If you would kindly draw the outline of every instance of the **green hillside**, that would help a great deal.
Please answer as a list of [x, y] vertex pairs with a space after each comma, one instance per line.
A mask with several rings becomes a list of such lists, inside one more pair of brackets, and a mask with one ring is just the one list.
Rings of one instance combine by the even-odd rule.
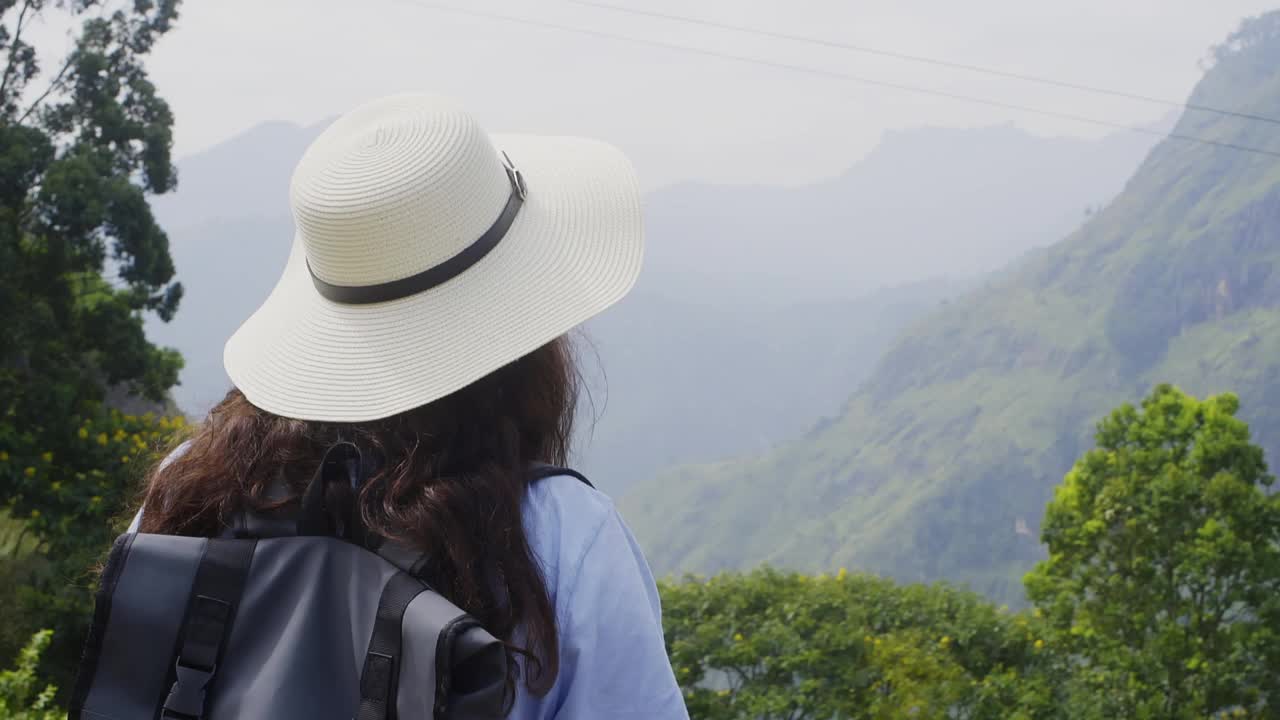
[[[1139, 399], [1155, 382], [1173, 382], [1196, 394], [1230, 390], [1239, 393], [1257, 439], [1273, 459], [1280, 458], [1280, 157], [1170, 139], [1156, 147], [1117, 199], [1067, 239], [1016, 264], [983, 287], [931, 314], [900, 339], [838, 417], [766, 456], [672, 470], [635, 489], [622, 504], [659, 573], [715, 570], [767, 562], [802, 569], [861, 568], [909, 580], [952, 579], [1010, 601], [1020, 598], [1020, 576], [1040, 554], [1038, 521], [1052, 488], [1087, 444], [1094, 422], [1120, 401]], [[1216, 53], [1216, 62], [1196, 88], [1189, 102], [1280, 119], [1280, 11], [1246, 22]], [[1280, 125], [1188, 110], [1174, 132], [1280, 153]]]

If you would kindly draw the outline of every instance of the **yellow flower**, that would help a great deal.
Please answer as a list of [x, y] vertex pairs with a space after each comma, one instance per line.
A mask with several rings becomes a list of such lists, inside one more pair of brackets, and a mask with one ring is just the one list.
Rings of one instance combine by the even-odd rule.
[[1041, 609], [1040, 608], [1036, 608], [1033, 613], [1034, 617], [1038, 618], [1042, 618], [1043, 617], [1043, 613]]
[[105, 432], [99, 434], [96, 439], [97, 443], [104, 446], [108, 444], [109, 438]]
[[124, 416], [124, 419], [128, 422], [136, 422], [137, 419], [135, 415], [129, 414]]
[[5, 451], [0, 451], [0, 462], [7, 462], [9, 459], [9, 454]]
[[47, 463], [52, 463], [53, 459], [53, 453], [47, 451], [41, 455], [42, 460]]
[[1037, 639], [1034, 644], [1035, 650], [1042, 650], [1045, 646], [1045, 642], [1041, 639]]
[[939, 641], [939, 646], [943, 648], [947, 648], [951, 643], [951, 638], [948, 636], [943, 636]]
[[122, 441], [126, 436], [126, 432], [122, 429], [117, 429], [112, 438], [116, 441]]
[[60, 491], [62, 485], [60, 481], [55, 481], [51, 483], [50, 487], [55, 493]]
[[175, 416], [173, 419], [173, 424], [175, 428], [182, 428], [185, 424], [185, 418], [182, 416]]
[[103, 499], [99, 496], [93, 496], [90, 500], [91, 505], [95, 506], [100, 504]]
[[131, 459], [127, 456], [121, 456], [120, 459], [121, 463], [127, 464], [130, 460]]
[[729, 695], [731, 691], [727, 689], [723, 689], [718, 692], [719, 696], [724, 697]]
[[78, 435], [80, 439], [87, 439], [89, 434], [87, 428], [81, 427], [78, 431]]
[[42, 513], [38, 510], [32, 510], [30, 514], [31, 519], [36, 519], [40, 518], [41, 514]]
[[736, 633], [733, 638], [735, 642], [740, 642], [744, 641], [744, 636], [740, 633]]
[[138, 433], [134, 433], [131, 438], [134, 443], [140, 445], [144, 443], [141, 437]]
[[847, 569], [842, 567], [839, 570], [836, 576], [838, 580], [842, 581], [846, 579], [848, 575]]
[[28, 466], [24, 471], [24, 475], [29, 478], [34, 476], [36, 473], [36, 468]]

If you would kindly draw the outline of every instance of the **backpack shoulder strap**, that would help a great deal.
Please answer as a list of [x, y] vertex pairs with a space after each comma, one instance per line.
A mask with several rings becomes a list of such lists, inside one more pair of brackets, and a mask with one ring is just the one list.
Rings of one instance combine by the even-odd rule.
[[530, 483], [536, 482], [550, 477], [563, 476], [567, 476], [575, 478], [584, 484], [594, 489], [595, 487], [584, 475], [577, 471], [570, 468], [539, 464], [531, 470], [528, 478]]
[[[413, 576], [420, 576], [426, 564], [427, 556], [419, 551], [394, 542], [386, 541], [377, 546], [376, 552], [384, 559]], [[544, 464], [539, 464], [531, 468], [526, 480], [531, 484], [551, 477], [564, 476], [572, 477], [594, 490], [594, 485], [581, 473], [573, 469]]]

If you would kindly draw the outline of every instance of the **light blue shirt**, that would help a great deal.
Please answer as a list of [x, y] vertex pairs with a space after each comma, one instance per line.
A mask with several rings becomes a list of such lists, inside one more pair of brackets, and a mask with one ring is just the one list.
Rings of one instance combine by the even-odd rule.
[[[659, 597], [655, 581], [635, 539], [608, 497], [572, 477], [549, 477], [530, 486], [523, 511], [526, 534], [535, 556], [539, 559], [558, 620], [560, 664], [557, 682], [543, 698], [533, 697], [521, 681], [510, 720], [687, 720], [688, 714], [665, 650]], [[140, 513], [130, 529], [136, 532]]]
[[534, 553], [541, 560], [547, 585], [557, 612], [560, 647], [560, 673], [554, 688], [543, 698], [532, 698], [522, 684], [511, 716], [513, 720], [604, 720], [681, 720], [689, 718], [665, 650], [659, 597], [654, 579], [636, 541], [608, 497], [569, 477], [552, 477], [531, 485], [524, 510], [525, 529]]

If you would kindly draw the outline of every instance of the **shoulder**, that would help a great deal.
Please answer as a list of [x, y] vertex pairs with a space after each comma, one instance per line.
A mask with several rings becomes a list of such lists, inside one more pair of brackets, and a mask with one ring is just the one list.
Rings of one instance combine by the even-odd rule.
[[575, 477], [567, 475], [554, 475], [531, 483], [527, 493], [527, 504], [531, 510], [540, 514], [561, 512], [567, 510], [586, 512], [594, 516], [604, 516], [614, 513], [614, 504], [607, 495]]
[[655, 610], [659, 605], [652, 576], [639, 545], [609, 497], [573, 477], [553, 476], [532, 484], [529, 489], [524, 515], [526, 535], [552, 592], [567, 594], [556, 603], [563, 608], [573, 594], [580, 594], [594, 585], [634, 585], [633, 599], [641, 606], [648, 605]]
[[613, 502], [607, 495], [570, 476], [552, 476], [531, 483], [527, 492], [523, 516], [526, 534], [531, 548], [541, 563], [549, 585], [553, 587], [560, 582], [571, 581], [587, 552], [596, 544], [603, 531], [620, 521]]
[[526, 530], [532, 541], [557, 539], [575, 546], [587, 545], [603, 526], [616, 516], [616, 509], [611, 499], [604, 493], [571, 476], [558, 475], [542, 479], [530, 484], [526, 497], [524, 515]]

